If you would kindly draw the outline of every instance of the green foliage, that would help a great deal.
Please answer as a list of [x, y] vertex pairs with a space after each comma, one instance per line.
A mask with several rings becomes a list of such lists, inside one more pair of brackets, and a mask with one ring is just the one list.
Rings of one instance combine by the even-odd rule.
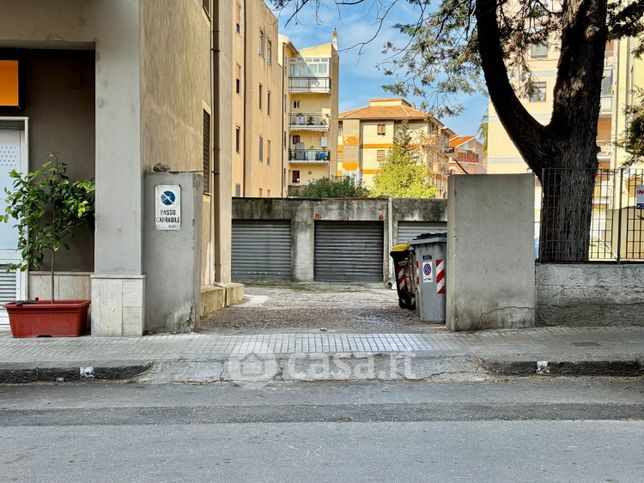
[[359, 183], [348, 177], [342, 178], [321, 178], [313, 181], [302, 188], [298, 194], [298, 197], [305, 198], [348, 198], [365, 197], [369, 196], [369, 191]]
[[434, 198], [436, 193], [435, 187], [430, 185], [427, 180], [427, 167], [422, 159], [420, 148], [413, 146], [410, 133], [404, 123], [394, 141], [394, 145], [380, 166], [380, 173], [374, 177], [374, 186], [372, 190], [372, 196], [390, 196], [396, 198]]
[[479, 126], [478, 133], [483, 142], [483, 149], [487, 154], [488, 148], [488, 128], [489, 124], [488, 115], [487, 112], [483, 117]]
[[95, 187], [93, 180], [86, 180], [71, 182], [66, 173], [66, 164], [58, 162], [54, 155], [50, 155], [48, 160], [41, 169], [25, 174], [12, 170], [9, 175], [13, 180], [13, 190], [5, 189], [7, 206], [5, 213], [2, 217], [4, 222], [17, 221], [16, 225], [19, 235], [17, 248], [21, 252], [22, 262], [11, 265], [10, 269], [26, 270], [39, 268], [46, 253], [51, 253], [52, 257], [61, 247], [70, 248], [64, 240], [80, 226], [88, 224], [93, 216], [95, 207], [93, 194]]

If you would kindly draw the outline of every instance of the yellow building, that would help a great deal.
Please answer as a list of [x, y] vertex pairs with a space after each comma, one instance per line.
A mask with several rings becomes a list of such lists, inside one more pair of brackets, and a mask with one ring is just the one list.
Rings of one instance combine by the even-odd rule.
[[233, 0], [233, 30], [232, 136], [232, 194], [237, 197], [287, 197], [289, 185], [302, 185], [313, 179], [327, 177], [336, 170], [339, 67], [336, 33], [332, 42], [298, 50], [287, 37], [279, 34], [277, 19], [263, 0]]
[[[600, 149], [598, 156], [600, 169], [614, 169], [622, 166], [628, 157], [623, 148], [615, 146], [615, 142], [622, 137], [627, 126], [627, 110], [637, 100], [633, 97], [638, 88], [644, 88], [644, 61], [634, 58], [633, 53], [635, 39], [627, 39], [608, 41], [606, 49], [600, 113], [598, 128], [597, 144]], [[522, 103], [536, 120], [545, 125], [549, 122], [552, 110], [552, 100], [557, 70], [558, 50], [556, 45], [536, 45], [531, 48], [529, 64], [535, 78], [534, 92], [530, 96], [523, 99]], [[488, 123], [488, 173], [524, 173], [529, 169], [502, 126], [491, 102]]]
[[280, 197], [286, 195], [283, 178], [282, 131], [282, 112], [283, 68], [279, 61], [279, 44], [278, 21], [263, 0], [234, 0], [234, 20], [231, 27], [233, 31], [233, 72], [232, 95], [233, 99], [232, 160], [232, 187], [234, 196], [257, 197]]
[[449, 174], [487, 174], [487, 156], [483, 146], [474, 135], [460, 136], [454, 134], [449, 136]]
[[338, 140], [338, 176], [347, 176], [362, 181], [365, 187], [372, 187], [374, 176], [380, 172], [380, 163], [386, 158], [388, 151], [392, 148], [396, 134], [403, 122], [407, 123], [412, 137], [422, 148], [422, 155], [428, 167], [428, 178], [437, 191], [436, 197], [445, 197], [447, 193], [448, 159], [447, 155], [449, 138], [446, 128], [436, 119], [429, 114], [419, 110], [403, 98], [370, 99], [369, 105], [342, 113], [339, 121], [340, 129]]
[[333, 31], [333, 42], [297, 50], [286, 36], [281, 36], [283, 62], [287, 72], [286, 80], [287, 88], [284, 96], [285, 112], [285, 122], [288, 132], [285, 136], [285, 155], [288, 162], [288, 185], [294, 187], [302, 186], [313, 180], [330, 176], [337, 171], [337, 144], [339, 81], [339, 61], [337, 39], [337, 32]]

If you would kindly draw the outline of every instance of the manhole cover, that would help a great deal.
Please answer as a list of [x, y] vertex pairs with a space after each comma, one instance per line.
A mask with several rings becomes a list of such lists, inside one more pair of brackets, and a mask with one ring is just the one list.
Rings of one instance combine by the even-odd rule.
[[579, 347], [599, 347], [600, 345], [599, 343], [595, 342], [572, 342], [572, 345]]

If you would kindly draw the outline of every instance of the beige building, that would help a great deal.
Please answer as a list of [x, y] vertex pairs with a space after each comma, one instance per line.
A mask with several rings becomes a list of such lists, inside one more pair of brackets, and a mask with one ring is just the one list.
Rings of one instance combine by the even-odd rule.
[[232, 124], [232, 184], [233, 196], [258, 197], [280, 197], [284, 195], [283, 167], [283, 118], [282, 114], [283, 84], [283, 68], [280, 62], [278, 21], [262, 0], [232, 0], [234, 20], [231, 25], [233, 42]]
[[368, 106], [341, 113], [339, 122], [340, 126], [338, 141], [338, 176], [348, 176], [361, 181], [368, 188], [373, 186], [373, 179], [380, 171], [380, 164], [386, 157], [389, 150], [393, 147], [395, 136], [403, 122], [407, 123], [412, 136], [422, 148], [422, 152], [428, 168], [428, 178], [437, 191], [436, 197], [442, 198], [447, 196], [447, 181], [449, 160], [448, 155], [448, 132], [440, 122], [429, 114], [419, 110], [402, 98], [371, 99]]
[[278, 20], [262, 0], [233, 0], [232, 47], [233, 52], [232, 119], [232, 194], [237, 197], [287, 197], [289, 185], [299, 186], [317, 178], [328, 176], [336, 170], [339, 63], [336, 35], [333, 42], [298, 50], [287, 37], [279, 34]]
[[481, 142], [473, 135], [463, 136], [453, 135], [449, 137], [449, 174], [487, 174], [487, 156]]
[[[600, 117], [598, 123], [597, 145], [600, 149], [598, 156], [600, 169], [612, 169], [620, 167], [628, 158], [627, 153], [615, 144], [623, 135], [627, 126], [627, 111], [637, 100], [635, 95], [638, 88], [644, 88], [644, 61], [634, 57], [632, 53], [636, 41], [631, 38], [609, 41], [606, 48], [601, 100]], [[523, 104], [535, 119], [545, 125], [550, 121], [553, 93], [557, 73], [558, 51], [556, 44], [536, 45], [531, 47], [529, 65], [534, 75], [535, 81], [533, 94], [521, 100]], [[500, 122], [491, 102], [489, 106], [488, 143], [488, 173], [524, 173], [529, 169]]]
[[[140, 335], [145, 331], [191, 330], [206, 311], [234, 302], [240, 291], [230, 283], [231, 165], [231, 69], [232, 41], [228, 28], [233, 22], [233, 3], [203, 0], [0, 0], [0, 152], [4, 153], [0, 169], [0, 185], [9, 186], [9, 169], [24, 171], [38, 169], [53, 150], [67, 165], [71, 179], [96, 179], [96, 225], [71, 239], [72, 248], [57, 255], [58, 298], [91, 299], [92, 334], [105, 336]], [[163, 231], [155, 225], [156, 188], [165, 184], [179, 186], [181, 221], [176, 231]], [[3, 279], [2, 301], [52, 297], [40, 271]], [[0, 225], [1, 265], [20, 259], [12, 225]], [[162, 281], [172, 280], [171, 291]], [[6, 314], [0, 313], [0, 324], [6, 321]]]
[[285, 153], [288, 164], [288, 185], [292, 187], [303, 186], [316, 179], [334, 176], [337, 170], [338, 114], [339, 90], [339, 64], [337, 32], [334, 31], [332, 42], [298, 50], [285, 36], [281, 36], [284, 64], [286, 69], [285, 82], [287, 83], [284, 96], [285, 106], [285, 122], [288, 132], [286, 136]]

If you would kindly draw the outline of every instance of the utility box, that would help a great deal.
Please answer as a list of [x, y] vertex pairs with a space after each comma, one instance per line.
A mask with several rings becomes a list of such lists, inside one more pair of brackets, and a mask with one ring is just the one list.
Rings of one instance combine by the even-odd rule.
[[446, 233], [433, 232], [422, 235], [411, 241], [413, 252], [414, 268], [416, 272], [416, 307], [421, 321], [435, 323], [445, 323], [446, 319], [446, 260], [447, 238]]

